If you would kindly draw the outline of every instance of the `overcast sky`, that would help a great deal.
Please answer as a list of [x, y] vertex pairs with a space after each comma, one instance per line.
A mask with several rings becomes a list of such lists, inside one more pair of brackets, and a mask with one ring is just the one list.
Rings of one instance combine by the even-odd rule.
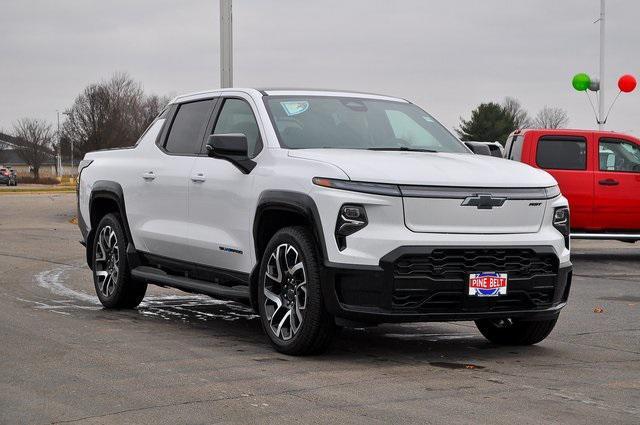
[[[471, 110], [481, 102], [502, 100], [506, 96], [517, 97], [533, 116], [544, 104], [567, 109], [571, 128], [595, 128], [595, 120], [585, 94], [573, 91], [569, 80], [578, 71], [597, 76], [599, 25], [593, 23], [599, 16], [599, 0], [458, 0], [374, 1], [370, 0], [312, 1], [288, 0], [234, 0], [234, 82], [236, 86], [340, 88], [389, 94], [408, 98], [424, 108], [450, 128], [457, 127], [460, 116], [468, 117]], [[12, 122], [21, 117], [37, 117], [55, 123], [56, 109], [64, 111], [87, 84], [109, 78], [115, 71], [125, 71], [142, 83], [147, 92], [173, 94], [219, 87], [219, 0], [116, 0], [102, 1], [80, 0], [0, 0], [0, 129], [10, 130]], [[607, 107], [617, 92], [617, 78], [624, 73], [640, 74], [640, 0], [607, 0]], [[607, 128], [640, 135], [640, 91], [621, 96], [610, 116]]]

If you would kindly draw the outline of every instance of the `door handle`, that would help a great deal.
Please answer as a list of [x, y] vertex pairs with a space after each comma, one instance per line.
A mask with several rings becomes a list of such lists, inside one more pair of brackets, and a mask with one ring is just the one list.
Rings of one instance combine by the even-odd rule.
[[206, 177], [205, 177], [204, 173], [197, 173], [191, 176], [191, 180], [196, 183], [201, 183], [206, 181]]
[[142, 174], [142, 178], [145, 180], [150, 181], [155, 179], [156, 177], [153, 171], [149, 171]]
[[599, 180], [599, 184], [605, 186], [615, 186], [619, 184], [619, 183], [617, 180], [610, 178], [607, 179]]

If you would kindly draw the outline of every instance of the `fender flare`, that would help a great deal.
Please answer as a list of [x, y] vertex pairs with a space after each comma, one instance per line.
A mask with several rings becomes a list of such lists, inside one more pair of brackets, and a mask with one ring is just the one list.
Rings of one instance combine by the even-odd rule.
[[89, 213], [90, 229], [86, 239], [87, 255], [87, 262], [91, 268], [92, 260], [91, 255], [96, 223], [91, 223], [92, 219], [93, 204], [98, 199], [108, 199], [114, 201], [118, 207], [118, 211], [120, 215], [125, 233], [129, 243], [127, 247], [127, 252], [130, 252], [130, 246], [135, 250], [126, 212], [124, 195], [122, 187], [119, 183], [113, 181], [103, 180], [98, 180], [93, 185], [89, 199]]
[[320, 216], [315, 201], [307, 194], [300, 192], [281, 190], [267, 190], [261, 193], [257, 203], [253, 224], [252, 232], [256, 262], [250, 276], [250, 284], [251, 302], [253, 307], [257, 312], [257, 279], [260, 266], [261, 258], [259, 258], [260, 250], [258, 243], [259, 230], [263, 214], [268, 211], [277, 210], [292, 212], [302, 215], [310, 223], [313, 234], [320, 246], [319, 253], [323, 261], [328, 260], [327, 249]]

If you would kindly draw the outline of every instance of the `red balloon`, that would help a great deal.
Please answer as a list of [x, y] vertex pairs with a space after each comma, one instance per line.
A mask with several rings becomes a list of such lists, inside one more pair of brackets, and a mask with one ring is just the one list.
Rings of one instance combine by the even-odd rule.
[[636, 78], [631, 75], [628, 74], [621, 76], [618, 81], [618, 86], [620, 90], [621, 91], [627, 93], [631, 92], [636, 88], [637, 84]]

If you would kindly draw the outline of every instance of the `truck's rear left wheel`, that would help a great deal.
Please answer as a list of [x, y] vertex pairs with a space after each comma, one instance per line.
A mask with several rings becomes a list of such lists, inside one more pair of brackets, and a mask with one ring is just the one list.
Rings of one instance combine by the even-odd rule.
[[329, 345], [335, 330], [334, 320], [324, 309], [320, 285], [319, 260], [314, 243], [313, 237], [305, 227], [288, 227], [277, 232], [266, 247], [261, 263], [258, 287], [259, 312], [264, 330], [277, 350], [285, 354], [298, 355], [312, 354], [323, 350]]
[[125, 249], [127, 242], [119, 215], [115, 214], [107, 214], [102, 218], [97, 227], [93, 243], [93, 271], [94, 283], [97, 295], [103, 306], [107, 308], [133, 308], [139, 305], [145, 295], [147, 284], [133, 280], [128, 267]]
[[531, 345], [539, 343], [549, 335], [555, 326], [558, 317], [548, 320], [544, 320], [528, 321], [512, 319], [492, 319], [476, 320], [476, 325], [483, 336], [493, 343], [503, 345]]

